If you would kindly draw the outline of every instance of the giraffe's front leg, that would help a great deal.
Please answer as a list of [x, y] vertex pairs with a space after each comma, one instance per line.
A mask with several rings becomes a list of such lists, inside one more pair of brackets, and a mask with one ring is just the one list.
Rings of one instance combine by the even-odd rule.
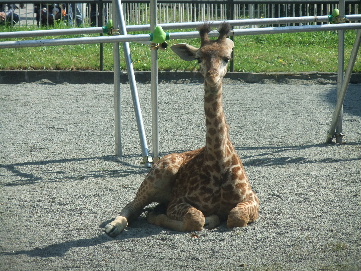
[[141, 213], [143, 209], [143, 208], [146, 204], [138, 198], [136, 197], [135, 199], [125, 206], [117, 217], [110, 223], [105, 226], [104, 230], [106, 234], [112, 237], [116, 237], [118, 235], [127, 227], [128, 223], [128, 221], [131, 221], [138, 217]]
[[233, 208], [230, 212], [228, 216], [227, 222], [227, 226], [230, 228], [237, 227], [244, 227], [248, 225], [246, 224], [256, 221], [259, 217], [259, 209], [260, 205], [258, 200], [257, 195], [254, 194], [250, 200], [244, 202], [238, 203], [236, 207]]
[[142, 183], [138, 190], [134, 199], [130, 203], [125, 206], [115, 220], [105, 226], [105, 233], [112, 237], [114, 237], [118, 235], [125, 229], [129, 222], [136, 219], [143, 211], [144, 207], [153, 202], [166, 203], [170, 202], [172, 187], [178, 170], [184, 159], [185, 154], [171, 154], [164, 157], [155, 164]]

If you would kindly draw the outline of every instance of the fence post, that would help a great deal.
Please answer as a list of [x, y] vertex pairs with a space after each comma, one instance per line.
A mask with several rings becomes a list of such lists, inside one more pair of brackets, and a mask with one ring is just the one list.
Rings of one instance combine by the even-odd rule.
[[[103, 5], [102, 0], [99, 0], [97, 4], [96, 5], [98, 8], [99, 13], [98, 18], [98, 27], [102, 27], [104, 22], [103, 15]], [[103, 71], [104, 69], [104, 44], [102, 43], [100, 43], [100, 71]], [[101, 36], [104, 34], [102, 33], [99, 35]]]
[[343, 81], [341, 88], [339, 90], [337, 103], [333, 115], [330, 129], [327, 136], [326, 143], [332, 143], [332, 140], [335, 134], [334, 134], [340, 112], [341, 111], [344, 100], [349, 83], [352, 73], [353, 68], [356, 61], [358, 52], [360, 47], [361, 39], [361, 29], [358, 29], [354, 45], [351, 54], [350, 58]]
[[[149, 152], [146, 139], [141, 110], [139, 100], [134, 71], [133, 65], [131, 57], [129, 42], [123, 42], [123, 50], [127, 68], [129, 83], [131, 91], [132, 97], [136, 118], [138, 131], [141, 147], [143, 159], [144, 164], [149, 165]], [[113, 0], [114, 6], [113, 8], [117, 11], [116, 12], [119, 28], [120, 35], [127, 35], [127, 32], [124, 17], [121, 0]]]
[[[227, 0], [227, 20], [234, 20], [234, 0]], [[234, 53], [234, 49], [232, 52], [230, 66], [230, 71], [233, 72], [234, 72], [234, 60], [235, 56]], [[234, 36], [232, 36], [229, 38], [233, 41], [234, 40]]]
[[[338, 43], [338, 64], [337, 85], [337, 99], [339, 102], [341, 92], [341, 88], [343, 83], [344, 77], [344, 53], [345, 45], [344, 47], [345, 30], [339, 30], [338, 33], [339, 42]], [[343, 136], [342, 132], [343, 128], [342, 129], [343, 110], [343, 106], [341, 106], [337, 122], [335, 134], [336, 139], [336, 143], [337, 143], [341, 144]], [[339, 3], [339, 8], [340, 14], [338, 15], [342, 18], [346, 17], [345, 16], [345, 0], [340, 0]]]
[[[151, 58], [152, 62], [151, 71], [151, 93], [152, 115], [152, 136], [153, 158], [154, 163], [159, 160], [159, 141], [158, 118], [158, 52], [156, 48], [151, 51]], [[151, 31], [153, 31], [157, 25], [157, 0], [151, 0], [150, 5], [150, 21]]]
[[[114, 99], [115, 121], [115, 155], [121, 157], [122, 155], [121, 129], [121, 104], [120, 71], [120, 42], [115, 42], [113, 46], [114, 69]], [[115, 8], [116, 4], [114, 3], [118, 0], [112, 0], [113, 12], [113, 21], [115, 28], [119, 28], [119, 24], [120, 19]]]

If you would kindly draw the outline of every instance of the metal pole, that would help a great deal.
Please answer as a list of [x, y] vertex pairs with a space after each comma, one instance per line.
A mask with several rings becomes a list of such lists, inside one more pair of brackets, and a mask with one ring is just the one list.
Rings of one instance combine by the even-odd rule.
[[[326, 22], [329, 22], [329, 16], [309, 16], [293, 17], [273, 18], [251, 19], [226, 20], [232, 26], [240, 26], [261, 25], [276, 24], [299, 23]], [[165, 30], [174, 29], [187, 29], [196, 28], [205, 23], [203, 22], [184, 22], [180, 23], [167, 23], [157, 24]], [[137, 31], [145, 31], [150, 30], [150, 25], [147, 24], [143, 25], [131, 25], [127, 26], [128, 32]], [[347, 15], [346, 18], [350, 21], [357, 21], [361, 19], [361, 15], [356, 14], [354, 15]], [[217, 27], [226, 21], [222, 20], [220, 21], [212, 21], [212, 26]]]
[[340, 89], [336, 106], [332, 119], [331, 127], [327, 135], [326, 143], [331, 143], [333, 138], [335, 135], [335, 130], [338, 123], [339, 117], [342, 110], [344, 100], [349, 83], [353, 68], [356, 61], [361, 42], [361, 30], [360, 28], [357, 32], [356, 38], [351, 54], [347, 69], [346, 70], [345, 76], [341, 86]]
[[[339, 102], [340, 98], [341, 88], [343, 83], [344, 77], [344, 53], [345, 45], [344, 47], [345, 31], [343, 30], [339, 30], [338, 33], [338, 63], [337, 84], [337, 103]], [[339, 113], [336, 127], [336, 131], [335, 135], [336, 139], [336, 143], [342, 143], [342, 139], [343, 135], [342, 131], [343, 107], [342, 105]], [[339, 3], [339, 9], [341, 18], [345, 17], [345, 0], [340, 0]]]
[[63, 29], [41, 30], [22, 31], [10, 32], [0, 32], [0, 38], [11, 38], [30, 37], [48, 36], [65, 35], [69, 35], [90, 34], [94, 34], [103, 33], [103, 31], [102, 27], [92, 27], [88, 28], [79, 28]]
[[[0, 42], [0, 48], [13, 48], [30, 47], [53, 46], [65, 45], [86, 44], [104, 43], [125, 42], [142, 42], [144, 41], [149, 42], [150, 38], [149, 34], [139, 34], [137, 35], [128, 35], [108, 36], [88, 37], [76, 38], [54, 39], [35, 40], [15, 41], [8, 41]], [[342, 24], [313, 25], [305, 26], [298, 26], [278, 27], [260, 28], [238, 29], [232, 30], [230, 34], [235, 36], [246, 35], [276, 34], [283, 33], [313, 32], [324, 31], [359, 29], [361, 28], [361, 23], [346, 23]], [[170, 33], [170, 39], [178, 39], [199, 38], [199, 32], [195, 31], [189, 32], [176, 32]], [[211, 31], [208, 36], [214, 37], [218, 37], [218, 31]]]
[[[116, 156], [122, 156], [121, 130], [121, 100], [120, 77], [120, 42], [115, 42], [113, 46], [114, 69], [114, 103], [115, 117], [114, 115], [115, 121], [115, 152]], [[114, 25], [117, 26], [119, 25], [119, 16], [118, 18], [117, 13], [114, 8], [113, 11]], [[116, 0], [114, 0], [113, 5], [114, 3]]]
[[[229, 20], [233, 20], [234, 18], [234, 1], [232, 0], [227, 0], [227, 19]], [[235, 60], [234, 53], [234, 49], [232, 52], [231, 59], [230, 63], [229, 68], [231, 72], [234, 72], [234, 58]], [[230, 38], [233, 42], [234, 39], [234, 36], [230, 36]]]
[[[0, 39], [4, 38], [36, 37], [41, 36], [73, 35], [84, 34], [94, 34], [103, 33], [103, 27], [92, 27], [90, 28], [79, 28], [63, 29], [41, 30], [22, 31], [8, 32], [0, 32]], [[303, 17], [294, 17], [276, 18], [254, 19], [230, 20], [227, 21], [233, 26], [237, 26], [276, 24], [296, 23], [323, 22], [328, 22], [328, 16], [320, 16], [316, 17], [312, 16], [307, 16]], [[187, 22], [183, 23], [175, 23], [157, 24], [165, 30], [174, 29], [186, 29], [197, 28], [205, 22]], [[150, 31], [151, 29], [150, 24], [144, 25], [130, 25], [126, 26], [127, 32], [142, 31]], [[356, 21], [361, 20], [361, 15], [347, 15], [346, 18], [350, 21]], [[211, 26], [217, 27], [225, 21], [213, 21]]]
[[[98, 8], [99, 12], [99, 16], [97, 17], [98, 21], [98, 25], [96, 26], [101, 27], [103, 24], [103, 5], [102, 0], [98, 0], [100, 1], [96, 4], [95, 5], [95, 9], [97, 10]], [[100, 44], [99, 61], [100, 71], [103, 71], [104, 69], [104, 44], [102, 43]], [[101, 37], [103, 34], [104, 33], [100, 33]], [[98, 11], [94, 11], [96, 12]]]
[[[151, 93], [152, 115], [152, 136], [153, 158], [154, 162], [157, 162], [159, 159], [159, 141], [158, 134], [159, 136], [158, 123], [158, 93], [158, 52], [155, 48], [151, 52], [152, 67], [151, 68]], [[157, 0], [150, 0], [150, 11], [151, 29], [154, 30], [157, 25]]]
[[[149, 157], [149, 152], [146, 140], [145, 133], [141, 111], [136, 83], [135, 78], [133, 65], [131, 57], [130, 49], [128, 41], [123, 43], [124, 54], [126, 62], [129, 80], [132, 96], [135, 113], [137, 122], [138, 132], [140, 140], [143, 159], [143, 162], [148, 165], [151, 161], [148, 161]], [[127, 35], [127, 30], [126, 30], [122, 7], [121, 0], [116, 0], [114, 8], [116, 9], [117, 15], [119, 19], [119, 32], [123, 35]]]

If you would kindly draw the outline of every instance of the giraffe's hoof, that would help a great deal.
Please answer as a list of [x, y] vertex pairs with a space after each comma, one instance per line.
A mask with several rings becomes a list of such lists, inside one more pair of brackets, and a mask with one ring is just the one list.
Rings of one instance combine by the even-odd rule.
[[204, 228], [208, 229], [212, 229], [217, 227], [220, 223], [220, 220], [218, 216], [216, 215], [212, 215], [205, 218], [205, 223]]
[[111, 237], [115, 237], [121, 233], [122, 229], [119, 229], [119, 227], [115, 227], [117, 226], [110, 224], [112, 223], [110, 223], [105, 226], [104, 231], [107, 235]]
[[228, 218], [227, 222], [227, 226], [230, 228], [241, 227], [246, 227], [249, 221], [249, 219], [241, 216], [234, 216], [230, 215]]
[[105, 226], [104, 230], [107, 235], [111, 237], [115, 237], [119, 235], [125, 228], [127, 225], [127, 221], [124, 217], [124, 219], [121, 219], [117, 218], [112, 222], [108, 224]]

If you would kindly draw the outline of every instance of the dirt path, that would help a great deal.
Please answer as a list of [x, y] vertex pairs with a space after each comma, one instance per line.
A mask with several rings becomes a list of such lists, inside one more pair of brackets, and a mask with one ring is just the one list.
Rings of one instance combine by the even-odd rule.
[[[104, 84], [91, 85], [57, 84], [46, 82], [26, 84], [0, 85], [0, 181], [1, 185], [0, 206], [1, 219], [0, 236], [0, 270], [7, 270], [263, 270], [361, 270], [361, 210], [360, 206], [361, 160], [361, 85], [351, 85], [345, 104], [344, 128], [347, 145], [324, 145], [335, 101], [335, 86], [308, 84], [246, 84], [230, 80], [225, 87], [225, 108], [231, 129], [231, 137], [244, 162], [252, 183], [262, 202], [261, 220], [244, 229], [228, 230], [224, 224], [213, 230], [207, 230], [193, 234], [174, 232], [148, 224], [143, 216], [116, 239], [104, 235], [102, 228], [134, 195], [148, 169], [141, 166], [140, 149], [128, 85], [123, 85], [123, 141], [124, 157], [119, 160], [114, 156], [113, 86]], [[204, 126], [201, 84], [167, 84], [160, 84], [160, 143], [162, 153], [194, 149], [204, 145]], [[151, 142], [150, 88], [149, 84], [140, 84], [139, 89], [148, 141]]]

